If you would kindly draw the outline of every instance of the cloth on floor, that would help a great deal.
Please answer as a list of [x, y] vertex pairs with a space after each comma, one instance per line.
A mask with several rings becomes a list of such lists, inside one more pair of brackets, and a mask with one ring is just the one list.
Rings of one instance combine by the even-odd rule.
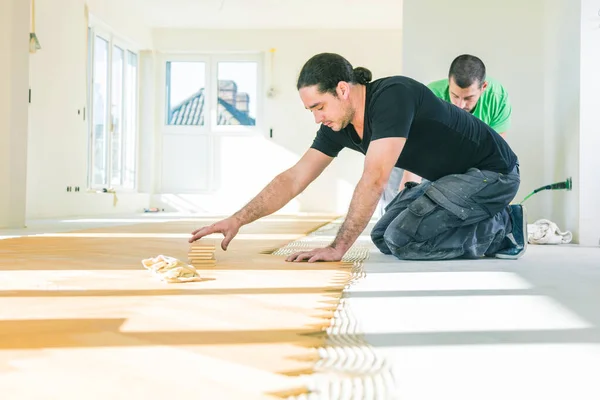
[[165, 282], [172, 283], [176, 283], [201, 281], [201, 278], [197, 271], [193, 266], [175, 258], [163, 255], [159, 255], [159, 256], [142, 260], [142, 265], [146, 268], [151, 271], [160, 279]]
[[572, 233], [569, 231], [562, 232], [554, 222], [546, 219], [541, 219], [532, 224], [528, 224], [528, 242], [532, 244], [565, 244], [571, 242], [572, 238]]

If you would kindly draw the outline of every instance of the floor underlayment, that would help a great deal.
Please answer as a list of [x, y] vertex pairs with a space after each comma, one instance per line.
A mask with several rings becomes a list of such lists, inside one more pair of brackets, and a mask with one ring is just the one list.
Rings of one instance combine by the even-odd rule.
[[[256, 398], [321, 399], [599, 399], [600, 389], [594, 382], [600, 363], [600, 249], [574, 246], [530, 246], [523, 259], [429, 262], [405, 262], [378, 253], [368, 238], [369, 227], [341, 263], [284, 263], [283, 256], [299, 249], [317, 247], [331, 241], [342, 221], [325, 216], [273, 216], [243, 228], [227, 252], [217, 251], [217, 266], [199, 270], [205, 282], [178, 284], [159, 283], [141, 266], [140, 259], [163, 253], [185, 259], [190, 231], [216, 219], [206, 218], [174, 218], [168, 222], [158, 214], [113, 220], [70, 220], [77, 233], [54, 224], [53, 235], [44, 224], [28, 229], [42, 235], [0, 241], [0, 393], [11, 399], [122, 399], [187, 398], [252, 399]], [[25, 232], [4, 232], [17, 237]]]
[[364, 267], [364, 277], [346, 289], [343, 298], [346, 309], [359, 324], [358, 331], [378, 356], [391, 366], [398, 398], [414, 400], [453, 399], [461, 400], [600, 399], [600, 387], [597, 383], [597, 373], [600, 369], [600, 247], [587, 248], [574, 245], [529, 245], [525, 255], [519, 260], [484, 259], [431, 262], [407, 262], [384, 255], [373, 249]]

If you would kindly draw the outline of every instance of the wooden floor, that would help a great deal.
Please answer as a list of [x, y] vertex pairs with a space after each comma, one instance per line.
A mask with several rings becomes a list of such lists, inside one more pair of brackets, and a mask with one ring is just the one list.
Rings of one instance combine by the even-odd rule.
[[206, 219], [158, 222], [0, 240], [0, 397], [4, 399], [167, 399], [235, 399], [280, 398], [305, 391], [301, 375], [310, 373], [316, 359], [316, 349], [322, 342], [321, 335], [313, 335], [328, 324], [349, 274], [349, 265], [341, 263], [291, 264], [269, 253], [327, 223], [331, 218], [273, 216], [244, 227], [225, 253], [219, 248], [220, 236], [207, 240], [217, 245], [217, 266], [198, 269], [204, 281], [179, 284], [162, 283], [141, 265], [141, 260], [163, 254], [185, 260], [189, 247], [187, 239], [192, 230], [215, 221]]

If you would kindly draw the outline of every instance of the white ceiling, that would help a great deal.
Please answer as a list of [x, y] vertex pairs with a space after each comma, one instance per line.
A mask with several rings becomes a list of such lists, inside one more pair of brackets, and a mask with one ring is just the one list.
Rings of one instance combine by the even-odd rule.
[[337, 29], [401, 28], [402, 23], [402, 0], [139, 0], [145, 21], [151, 27], [190, 28], [205, 29], [236, 29], [332, 28]]

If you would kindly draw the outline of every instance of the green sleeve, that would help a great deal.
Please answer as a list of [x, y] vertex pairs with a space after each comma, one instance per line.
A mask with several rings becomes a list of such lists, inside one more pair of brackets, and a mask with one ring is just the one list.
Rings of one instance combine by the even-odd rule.
[[448, 87], [448, 83], [447, 79], [443, 80], [440, 80], [432, 82], [430, 82], [427, 86], [437, 97], [443, 100], [449, 101], [449, 99], [446, 99], [447, 95]]
[[502, 133], [507, 131], [510, 127], [511, 121], [512, 107], [507, 97], [505, 96], [500, 103], [498, 111], [490, 125], [497, 133]]

